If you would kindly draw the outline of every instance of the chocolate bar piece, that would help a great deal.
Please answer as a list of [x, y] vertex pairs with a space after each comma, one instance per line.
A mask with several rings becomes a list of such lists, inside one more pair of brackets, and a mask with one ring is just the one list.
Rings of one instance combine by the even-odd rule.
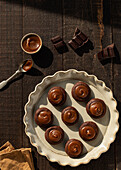
[[110, 45], [108, 45], [108, 46], [98, 53], [97, 54], [99, 60], [102, 61], [108, 58], [111, 58], [116, 57], [115, 52], [115, 47], [114, 43]]
[[54, 44], [54, 46], [57, 50], [64, 47], [65, 45], [66, 44], [62, 41], [57, 42], [59, 43]]
[[116, 56], [115, 53], [115, 47], [114, 43], [108, 46], [108, 51], [109, 55], [111, 58]]
[[103, 52], [101, 50], [97, 55], [99, 60], [101, 60], [99, 61], [103, 60]]
[[65, 43], [61, 37], [60, 36], [56, 36], [52, 38], [51, 39], [51, 40], [54, 45], [54, 46], [59, 53], [61, 54], [68, 51], [68, 49]]
[[74, 51], [78, 49], [79, 47], [79, 46], [75, 41], [71, 40], [68, 42], [69, 45]]
[[85, 44], [88, 42], [88, 37], [77, 28], [76, 28], [74, 32], [74, 38], [73, 36], [72, 41], [71, 39], [68, 43], [73, 50], [79, 49], [80, 48]]
[[56, 36], [52, 38], [51, 39], [52, 43], [54, 44], [60, 42], [58, 41], [62, 41], [62, 38], [60, 36]]
[[108, 48], [104, 48], [102, 52], [104, 54], [102, 55], [104, 58], [108, 58]]
[[77, 36], [79, 40], [80, 39], [83, 41], [85, 41], [89, 38], [77, 28], [76, 28], [74, 32], [74, 36]]
[[81, 32], [77, 34], [77, 37], [84, 42], [88, 41], [87, 40], [87, 36], [83, 33]]
[[74, 36], [75, 36], [81, 31], [76, 27], [75, 31], [74, 32]]
[[71, 40], [75, 41], [80, 47], [83, 43], [83, 41], [79, 38], [76, 36]]

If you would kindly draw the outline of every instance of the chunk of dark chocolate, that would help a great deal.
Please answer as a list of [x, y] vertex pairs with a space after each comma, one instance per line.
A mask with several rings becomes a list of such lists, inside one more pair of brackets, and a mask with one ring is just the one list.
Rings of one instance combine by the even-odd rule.
[[108, 58], [108, 49], [106, 48], [104, 48], [102, 52], [103, 54], [103, 58]]
[[76, 28], [74, 32], [74, 38], [73, 36], [72, 41], [71, 39], [68, 43], [70, 47], [74, 50], [75, 50], [80, 48], [88, 42], [88, 37], [77, 28]]
[[103, 54], [101, 50], [98, 54], [97, 52], [98, 59], [101, 61], [103, 58]]
[[57, 49], [63, 48], [65, 45], [66, 44], [62, 41], [57, 42], [59, 43], [54, 44], [54, 47]]
[[62, 38], [60, 36], [56, 36], [52, 38], [51, 39], [52, 43], [54, 44], [60, 42], [58, 41], [62, 41]]
[[71, 40], [75, 41], [80, 47], [83, 43], [83, 41], [76, 36]]
[[114, 43], [112, 44], [107, 47], [108, 49], [108, 53], [111, 58], [116, 56], [115, 53], [115, 47]]
[[110, 45], [109, 45], [101, 51], [98, 53], [97, 54], [98, 59], [101, 61], [105, 60], [106, 59], [116, 57], [115, 51], [115, 47], [114, 43]]
[[78, 49], [79, 47], [79, 46], [75, 41], [71, 40], [68, 42], [68, 43], [70, 47], [74, 50]]
[[59, 53], [61, 54], [68, 51], [68, 49], [65, 43], [61, 37], [60, 36], [56, 36], [51, 39], [51, 40], [54, 45], [54, 46]]
[[75, 36], [81, 31], [76, 27], [75, 31], [74, 32], [74, 36]]
[[84, 42], [88, 41], [87, 40], [87, 36], [83, 33], [81, 32], [77, 34], [77, 37], [83, 41]]
[[109, 56], [112, 57], [110, 58], [115, 57], [114, 51], [113, 48], [109, 47], [108, 50]]

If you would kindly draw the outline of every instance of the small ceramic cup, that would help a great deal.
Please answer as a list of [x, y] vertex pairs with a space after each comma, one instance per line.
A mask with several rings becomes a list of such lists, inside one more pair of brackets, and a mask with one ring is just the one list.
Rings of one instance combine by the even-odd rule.
[[21, 40], [21, 47], [24, 52], [28, 54], [35, 54], [36, 53], [41, 49], [42, 45], [42, 40], [38, 34], [34, 33], [29, 33], [24, 36], [23, 37]]

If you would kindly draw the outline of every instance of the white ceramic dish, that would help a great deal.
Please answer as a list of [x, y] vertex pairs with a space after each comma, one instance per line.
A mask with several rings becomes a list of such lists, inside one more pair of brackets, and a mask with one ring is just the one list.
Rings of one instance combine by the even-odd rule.
[[[25, 106], [25, 113], [24, 117], [25, 131], [26, 134], [30, 139], [31, 144], [37, 148], [38, 153], [47, 157], [47, 159], [53, 162], [57, 162], [61, 165], [66, 166], [64, 165], [69, 165], [75, 167], [81, 164], [85, 164], [89, 162], [89, 161], [93, 159], [97, 159], [102, 153], [106, 152], [109, 148], [111, 143], [115, 140], [116, 134], [119, 128], [118, 120], [119, 114], [116, 109], [117, 103], [113, 97], [112, 91], [108, 88], [106, 86], [104, 82], [100, 80], [98, 80], [96, 76], [92, 75], [88, 75], [85, 71], [79, 71], [72, 69], [65, 71], [57, 71], [54, 75], [45, 77], [35, 88], [35, 89], [29, 96], [27, 104]], [[79, 103], [74, 100], [71, 95], [71, 89], [73, 85], [78, 81], [82, 81], [86, 83], [90, 86], [91, 90], [91, 98], [95, 97], [104, 100], [107, 106], [107, 110], [106, 114], [103, 118], [97, 119], [92, 119], [86, 112], [85, 105], [87, 104], [83, 103]], [[44, 135], [45, 131], [41, 128], [37, 126], [34, 120], [34, 114], [37, 109], [43, 106], [49, 108], [53, 112], [54, 116], [54, 125], [58, 125], [62, 127], [65, 133], [64, 141], [60, 144], [54, 146], [49, 144], [45, 139]], [[96, 139], [90, 142], [86, 142], [80, 138], [78, 131], [79, 127], [83, 121], [90, 121], [90, 120], [95, 122], [98, 126], [100, 130], [98, 135]], [[62, 107], [56, 108], [50, 104], [47, 98], [47, 94], [49, 89], [54, 86], [60, 86], [64, 88], [68, 94], [66, 102]], [[71, 158], [65, 153], [64, 148], [65, 142], [69, 139], [74, 138], [79, 139], [84, 144], [84, 149], [81, 157], [75, 159]], [[63, 108], [70, 105], [73, 106], [79, 111], [80, 115], [79, 122], [73, 126], [69, 127], [64, 124], [61, 119], [61, 112]]]

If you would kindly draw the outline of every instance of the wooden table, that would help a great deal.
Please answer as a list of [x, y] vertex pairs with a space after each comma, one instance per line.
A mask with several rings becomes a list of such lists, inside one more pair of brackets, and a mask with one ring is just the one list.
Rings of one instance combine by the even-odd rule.
[[[35, 85], [40, 82], [45, 76], [53, 74], [59, 70], [65, 70], [73, 68], [86, 71], [90, 74], [95, 74], [97, 77], [105, 82], [107, 86], [113, 89], [114, 95], [118, 102], [118, 110], [121, 111], [121, 68], [120, 64], [121, 42], [121, 5], [120, 0], [42, 0], [0, 0], [0, 74], [0, 81], [1, 81], [7, 78], [16, 71], [20, 63], [27, 58], [31, 58], [31, 56], [26, 54], [21, 50], [20, 41], [23, 35], [30, 32], [37, 32], [42, 38], [44, 47], [39, 58], [33, 58], [36, 67], [28, 73], [15, 80], [0, 92], [0, 146], [9, 140], [15, 148], [26, 147], [31, 147], [32, 149], [36, 169], [43, 170], [65, 169], [67, 170], [71, 169], [100, 170], [106, 170], [121, 169], [121, 131], [119, 130], [115, 141], [107, 152], [101, 155], [100, 159], [92, 160], [88, 165], [81, 165], [75, 168], [68, 167], [62, 167], [55, 163], [49, 162], [44, 156], [40, 156], [34, 147], [30, 144], [29, 140], [24, 131], [23, 117], [24, 113], [24, 106], [28, 99], [29, 93], [34, 90]], [[74, 31], [76, 27], [80, 28], [85, 34], [89, 36], [90, 41], [93, 43], [94, 49], [87, 51], [81, 56], [78, 55], [68, 46], [69, 52], [60, 55], [54, 48], [50, 40], [54, 36], [61, 35], [66, 43], [72, 38]], [[94, 54], [100, 51], [104, 47], [105, 47], [113, 42], [115, 43], [119, 53], [118, 60], [111, 60], [103, 65], [94, 57]]]

